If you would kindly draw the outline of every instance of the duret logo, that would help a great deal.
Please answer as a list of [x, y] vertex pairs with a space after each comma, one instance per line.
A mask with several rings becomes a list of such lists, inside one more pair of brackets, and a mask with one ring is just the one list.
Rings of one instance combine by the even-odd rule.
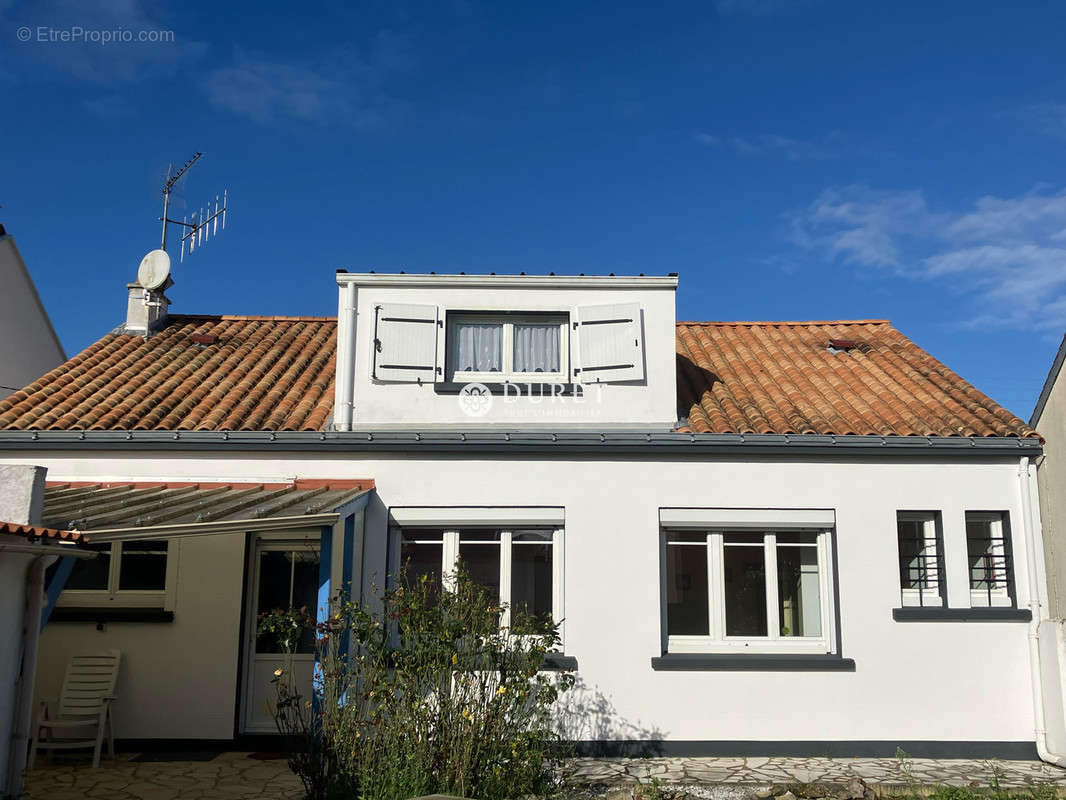
[[476, 418], [485, 416], [491, 410], [493, 403], [493, 397], [488, 387], [481, 383], [474, 382], [464, 385], [460, 390], [457, 398], [460, 409], [467, 416]]

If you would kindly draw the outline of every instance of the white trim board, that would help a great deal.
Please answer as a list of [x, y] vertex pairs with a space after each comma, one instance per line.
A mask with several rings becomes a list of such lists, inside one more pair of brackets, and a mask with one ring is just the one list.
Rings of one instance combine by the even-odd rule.
[[335, 278], [339, 286], [354, 284], [358, 286], [393, 287], [409, 287], [513, 288], [592, 289], [663, 289], [676, 290], [678, 283], [677, 276], [599, 276], [503, 275], [407, 274], [338, 273]]
[[835, 511], [831, 509], [770, 509], [686, 508], [659, 508], [660, 525], [672, 528], [703, 528], [714, 527], [779, 529], [784, 528], [827, 528], [835, 526]]
[[485, 506], [481, 507], [467, 506], [444, 507], [440, 506], [410, 506], [389, 508], [390, 523], [401, 526], [444, 525], [458, 526], [469, 525], [532, 526], [562, 526], [565, 521], [565, 508], [558, 507]]

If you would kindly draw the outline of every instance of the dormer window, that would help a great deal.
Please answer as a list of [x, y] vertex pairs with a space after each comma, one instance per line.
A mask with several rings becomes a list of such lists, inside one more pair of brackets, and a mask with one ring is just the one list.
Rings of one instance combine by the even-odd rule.
[[567, 328], [567, 316], [559, 314], [449, 313], [447, 332], [447, 372], [449, 380], [461, 382], [535, 382], [566, 381], [569, 374]]

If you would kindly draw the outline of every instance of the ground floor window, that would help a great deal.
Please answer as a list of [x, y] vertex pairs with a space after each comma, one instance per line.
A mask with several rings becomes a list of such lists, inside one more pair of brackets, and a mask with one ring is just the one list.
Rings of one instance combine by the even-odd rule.
[[64, 605], [95, 605], [106, 603], [110, 605], [163, 606], [168, 583], [168, 558], [172, 544], [165, 540], [135, 540], [121, 542], [94, 544], [88, 546], [99, 554], [95, 559], [77, 560], [66, 582], [62, 599]]
[[1010, 544], [1009, 525], [1006, 512], [983, 512], [967, 511], [965, 518], [970, 583], [971, 607], [1010, 606], [1014, 605], [1014, 581], [1012, 555]]
[[818, 530], [665, 530], [664, 584], [667, 649], [674, 652], [831, 652], [833, 636], [829, 531]]
[[449, 577], [460, 564], [475, 582], [485, 587], [493, 599], [506, 607], [502, 616], [502, 625], [510, 628], [512, 618], [527, 617], [537, 624], [562, 619], [561, 554], [562, 530], [554, 529], [457, 528], [398, 528], [394, 534], [395, 553], [393, 575], [403, 571], [408, 581], [417, 581], [424, 577], [433, 585], [446, 590]]
[[897, 515], [897, 531], [902, 601], [902, 606], [942, 606], [944, 582], [941, 577], [943, 573], [943, 549], [941, 543], [940, 512], [899, 511]]

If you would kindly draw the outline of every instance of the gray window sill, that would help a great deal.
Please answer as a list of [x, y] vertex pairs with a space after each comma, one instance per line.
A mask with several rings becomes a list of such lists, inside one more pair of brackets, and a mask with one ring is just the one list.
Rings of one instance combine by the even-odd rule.
[[909, 607], [893, 608], [893, 619], [898, 622], [930, 622], [943, 621], [966, 622], [1029, 622], [1032, 618], [1031, 610], [1006, 607], [976, 608]]
[[578, 665], [576, 657], [564, 655], [560, 653], [548, 653], [542, 669], [545, 671], [577, 671]]
[[[558, 396], [566, 396], [573, 395], [575, 391], [575, 383], [546, 383], [532, 382], [528, 383], [515, 381], [508, 383], [491, 383], [483, 384], [492, 395], [504, 395], [507, 391], [514, 397], [516, 388], [523, 399], [531, 396], [536, 399], [543, 397], [551, 397], [554, 393]], [[433, 385], [435, 394], [459, 394], [463, 387], [471, 382], [435, 382]]]
[[855, 660], [829, 654], [800, 655], [780, 654], [706, 654], [672, 653], [651, 659], [652, 669], [659, 671], [855, 671]]
[[94, 608], [88, 607], [58, 606], [53, 609], [48, 622], [82, 622], [93, 623], [124, 622], [169, 623], [174, 620], [174, 612], [158, 608], [114, 608], [110, 607]]

